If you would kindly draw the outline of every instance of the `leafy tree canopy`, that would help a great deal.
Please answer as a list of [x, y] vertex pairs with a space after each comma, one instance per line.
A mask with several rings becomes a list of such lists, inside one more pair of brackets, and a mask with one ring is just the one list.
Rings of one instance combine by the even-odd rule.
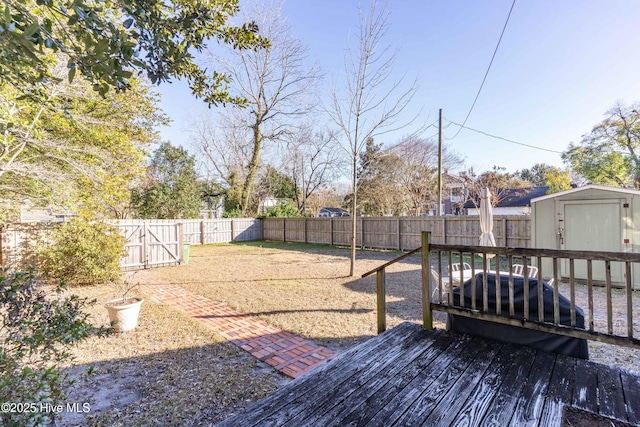
[[560, 170], [559, 168], [543, 163], [537, 163], [530, 168], [521, 170], [516, 174], [523, 180], [528, 181], [534, 186], [547, 186], [547, 175], [552, 172], [556, 172]]
[[619, 103], [606, 113], [606, 118], [592, 129], [591, 133], [584, 135], [578, 144], [570, 144], [569, 149], [562, 154], [563, 160], [577, 172], [593, 183], [607, 185], [640, 189], [640, 159], [638, 151], [640, 146], [640, 102], [629, 106]]
[[570, 189], [572, 182], [569, 169], [563, 170], [557, 167], [541, 163], [533, 165], [531, 168], [522, 170], [517, 173], [521, 179], [529, 182], [534, 186], [541, 187], [546, 186], [550, 187], [546, 193], [550, 194]]
[[188, 154], [186, 150], [180, 147], [173, 147], [169, 142], [163, 142], [154, 153], [147, 171], [146, 180], [132, 192], [132, 204], [142, 218], [172, 219], [191, 218], [198, 218], [202, 204], [201, 199], [200, 189], [195, 168], [195, 157]]
[[[81, 78], [70, 83], [65, 80], [52, 80], [40, 86], [47, 99], [46, 104], [22, 95], [16, 88], [6, 83], [0, 83], [0, 191], [6, 210], [0, 219], [10, 219], [19, 204], [28, 199], [36, 206], [55, 206], [76, 211], [84, 209], [105, 214], [108, 210], [116, 217], [123, 216], [128, 202], [130, 182], [142, 175], [144, 160], [148, 147], [158, 139], [156, 128], [168, 119], [158, 111], [156, 94], [136, 79], [130, 80], [130, 89], [127, 93], [111, 92], [103, 97], [91, 90], [90, 85]], [[66, 65], [58, 63], [51, 71], [57, 76], [66, 69]]]
[[274, 197], [280, 199], [294, 199], [296, 195], [296, 191], [295, 186], [291, 178], [270, 165], [267, 166], [261, 178], [259, 188], [259, 195], [262, 197]]
[[376, 216], [391, 215], [401, 215], [406, 211], [408, 201], [405, 190], [401, 184], [401, 175], [405, 173], [403, 160], [394, 153], [383, 152], [382, 145], [374, 142], [373, 138], [368, 138], [365, 149], [360, 155], [358, 194], [360, 199], [359, 207], [363, 213]]
[[210, 104], [244, 101], [230, 95], [227, 90], [228, 76], [219, 72], [207, 72], [196, 64], [193, 52], [203, 50], [210, 39], [241, 49], [268, 46], [266, 40], [257, 35], [258, 27], [252, 22], [237, 26], [228, 25], [227, 20], [239, 11], [238, 0], [175, 0], [168, 2], [153, 0], [123, 0], [105, 1], [83, 0], [5, 0], [0, 5], [0, 73], [4, 80], [24, 92], [33, 94], [34, 84], [48, 81], [55, 77], [51, 73], [51, 57], [58, 52], [66, 58], [67, 79], [71, 82], [76, 74], [80, 74], [93, 85], [94, 89], [103, 95], [113, 88], [120, 90], [129, 88], [135, 73], [145, 75], [153, 84], [168, 81], [173, 77], [186, 79], [195, 95]]
[[572, 187], [572, 182], [571, 175], [569, 170], [562, 170], [558, 169], [558, 170], [551, 171], [546, 174], [546, 180], [545, 182], [548, 187], [547, 194], [557, 193], [558, 192], [571, 189]]

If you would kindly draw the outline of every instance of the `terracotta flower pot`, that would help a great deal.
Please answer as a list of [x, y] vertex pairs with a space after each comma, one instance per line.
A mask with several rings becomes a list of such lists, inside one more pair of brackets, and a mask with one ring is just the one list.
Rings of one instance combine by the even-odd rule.
[[118, 332], [123, 332], [134, 329], [137, 325], [140, 309], [143, 299], [141, 298], [128, 298], [124, 303], [121, 297], [110, 301], [105, 304], [108, 311], [110, 320], [114, 323], [114, 329]]

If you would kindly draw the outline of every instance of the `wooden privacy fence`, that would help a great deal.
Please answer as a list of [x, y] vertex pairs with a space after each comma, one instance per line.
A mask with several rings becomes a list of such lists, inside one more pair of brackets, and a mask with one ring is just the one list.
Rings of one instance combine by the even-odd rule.
[[[124, 270], [132, 270], [158, 267], [183, 263], [184, 243], [192, 245], [241, 241], [262, 240], [262, 229], [260, 219], [241, 219], [181, 220], [123, 220], [111, 221], [127, 239], [125, 246], [128, 254], [121, 260], [121, 265]], [[59, 224], [41, 223], [30, 224], [6, 224], [0, 231], [0, 267], [20, 268], [30, 264], [38, 265], [34, 255], [33, 245], [37, 235]]]
[[135, 270], [179, 264], [184, 261], [185, 243], [192, 245], [241, 241], [262, 240], [262, 231], [259, 219], [241, 219], [182, 220], [122, 220], [113, 222], [127, 239], [126, 247], [128, 254], [121, 263], [124, 270]]
[[[363, 248], [402, 250], [411, 250], [421, 245], [421, 231], [430, 231], [433, 239], [437, 243], [463, 245], [476, 245], [481, 233], [479, 216], [470, 216], [452, 217], [445, 216], [441, 217], [357, 217], [356, 245]], [[341, 246], [350, 246], [351, 226], [351, 217], [338, 217], [334, 218], [263, 218], [263, 240], [327, 244]], [[529, 216], [494, 216], [494, 235], [497, 245], [513, 247], [530, 247], [531, 235], [531, 221]]]
[[56, 224], [42, 223], [27, 223], [23, 224], [19, 223], [13, 224], [3, 224], [0, 229], [0, 267], [7, 267], [12, 268], [20, 266], [27, 266], [31, 264], [36, 264], [35, 246], [39, 237], [43, 235], [49, 227], [56, 226]]
[[178, 221], [182, 224], [183, 230], [183, 241], [188, 242], [192, 245], [216, 243], [223, 243], [239, 241], [244, 241], [263, 240], [261, 219], [245, 218], [234, 218], [231, 219], [191, 220], [184, 220]]
[[[283, 218], [249, 219], [167, 220], [124, 220], [112, 221], [126, 238], [128, 255], [122, 261], [123, 268], [129, 270], [156, 267], [182, 263], [185, 241], [192, 245], [257, 240], [315, 243], [343, 246], [350, 245], [351, 217], [336, 218]], [[435, 243], [466, 245], [476, 245], [481, 232], [479, 218], [474, 216], [459, 217], [358, 217], [356, 241], [359, 247], [366, 248], [401, 250], [411, 250], [421, 245], [421, 231], [431, 231]], [[54, 224], [9, 224], [2, 229], [1, 265], [8, 266], [16, 265], [20, 260], [33, 259], [31, 245], [35, 234]], [[494, 221], [494, 236], [498, 245], [514, 247], [529, 247], [531, 238], [530, 218], [522, 216], [502, 217], [495, 216]]]

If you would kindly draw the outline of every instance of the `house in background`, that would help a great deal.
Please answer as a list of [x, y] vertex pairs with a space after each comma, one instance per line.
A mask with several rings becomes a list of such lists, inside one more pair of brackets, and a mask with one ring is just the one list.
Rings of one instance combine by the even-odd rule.
[[28, 208], [24, 206], [20, 206], [20, 215], [19, 222], [22, 223], [47, 222], [63, 222], [70, 218], [78, 216], [77, 214], [54, 209], [55, 208]]
[[[530, 187], [515, 189], [502, 189], [498, 190], [498, 200], [497, 204], [493, 206], [493, 215], [529, 215], [531, 211], [531, 200], [537, 198], [542, 197], [546, 195], [549, 187], [544, 186], [542, 187]], [[479, 215], [479, 211], [480, 201], [469, 198], [463, 206], [468, 215]]]
[[[465, 179], [459, 175], [451, 175], [446, 170], [442, 177], [443, 178], [442, 187], [442, 196], [441, 215], [462, 215], [464, 212], [464, 205], [468, 198], [468, 191]], [[437, 202], [432, 202], [427, 210], [422, 216], [431, 216], [436, 215], [436, 207]], [[411, 214], [415, 216], [415, 212]]]
[[268, 209], [276, 207], [281, 202], [283, 202], [287, 200], [285, 199], [281, 199], [274, 197], [266, 197], [262, 199], [259, 201], [258, 214], [264, 214]]
[[444, 184], [443, 198], [442, 214], [447, 215], [462, 215], [465, 202], [468, 200], [468, 191], [464, 178], [458, 175], [452, 175], [446, 172], [443, 176]]
[[223, 218], [224, 210], [224, 201], [216, 205], [209, 206], [205, 203], [203, 203], [203, 207], [200, 211], [200, 217], [203, 219], [210, 219]]
[[322, 207], [319, 212], [318, 217], [343, 217], [350, 216], [347, 210], [340, 208], [326, 207]]

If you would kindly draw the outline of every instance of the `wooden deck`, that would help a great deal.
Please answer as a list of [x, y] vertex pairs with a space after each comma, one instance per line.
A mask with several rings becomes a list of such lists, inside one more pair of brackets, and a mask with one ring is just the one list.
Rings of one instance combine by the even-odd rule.
[[[256, 403], [243, 412], [222, 422], [219, 426], [364, 426], [388, 426], [392, 425], [463, 426], [562, 426], [565, 406], [570, 416], [590, 416], [594, 421], [601, 417], [618, 420], [606, 425], [640, 425], [640, 375], [583, 360], [440, 330], [426, 331], [418, 324], [405, 323], [357, 345]], [[572, 422], [564, 425], [590, 425]]]

